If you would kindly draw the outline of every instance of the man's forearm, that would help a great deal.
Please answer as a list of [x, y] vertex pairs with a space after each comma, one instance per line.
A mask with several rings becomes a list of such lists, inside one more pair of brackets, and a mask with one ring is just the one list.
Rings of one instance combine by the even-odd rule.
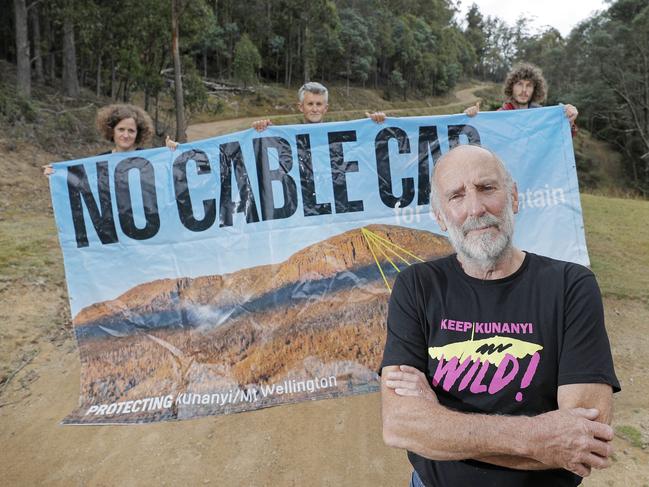
[[[578, 407], [594, 407], [600, 412], [599, 416], [594, 420], [596, 421], [610, 425], [612, 418], [612, 388], [606, 384], [572, 384], [565, 386], [560, 386], [558, 393], [558, 400], [560, 409], [568, 409]], [[502, 455], [497, 456], [487, 456], [475, 458], [475, 460], [496, 465], [514, 469], [527, 470], [538, 470], [549, 469], [550, 467], [542, 463], [530, 458]]]
[[384, 439], [388, 445], [409, 450], [423, 457], [438, 460], [453, 460], [502, 455], [520, 457], [527, 457], [530, 453], [525, 437], [532, 429], [530, 424], [531, 418], [524, 417], [496, 416], [463, 413], [451, 410], [442, 406], [435, 400], [418, 397], [401, 397], [385, 386], [382, 380], [383, 414], [383, 425]]
[[383, 433], [386, 444], [411, 451], [423, 457], [435, 460], [476, 459], [512, 468], [527, 469], [553, 468], [564, 468], [583, 476], [588, 474], [591, 468], [606, 468], [610, 462], [612, 430], [609, 426], [593, 421], [599, 414], [598, 409], [561, 409], [533, 417], [472, 414], [453, 411], [439, 404], [424, 375], [415, 369], [404, 367], [384, 367], [382, 382]]
[[491, 456], [487, 456], [474, 458], [474, 460], [499, 466], [519, 470], [544, 470], [553, 468], [538, 461], [530, 458], [507, 455], [493, 455]]
[[[522, 416], [518, 417], [496, 416], [455, 412], [440, 406], [435, 409], [432, 417], [417, 410], [426, 404], [412, 408], [412, 415], [402, 416], [391, 425], [384, 422], [384, 437], [388, 445], [402, 448], [429, 459], [447, 461], [452, 460], [475, 459], [490, 462], [479, 457], [498, 459], [503, 462], [505, 458], [528, 458], [532, 453], [529, 447], [534, 441], [527, 434], [533, 429], [529, 423], [533, 419]], [[433, 427], [421, 428], [427, 422]]]

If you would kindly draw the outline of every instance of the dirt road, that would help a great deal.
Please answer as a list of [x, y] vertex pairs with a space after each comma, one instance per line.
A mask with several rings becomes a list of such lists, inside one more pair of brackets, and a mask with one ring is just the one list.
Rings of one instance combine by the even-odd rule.
[[[232, 120], [226, 120], [196, 124], [189, 126], [187, 130], [188, 141], [198, 140], [249, 128], [254, 121], [261, 117], [245, 117]], [[457, 101], [446, 105], [440, 105], [435, 107], [436, 111], [442, 110], [446, 107], [453, 108], [457, 111], [458, 103], [462, 106], [468, 106], [478, 100], [474, 93], [487, 85], [476, 85], [456, 92]], [[353, 114], [356, 116], [362, 116], [362, 111], [358, 110], [350, 110], [346, 111], [331, 112], [331, 114]], [[272, 117], [274, 121], [279, 121], [294, 118], [296, 115], [280, 115]], [[390, 115], [395, 115], [412, 110], [413, 109], [394, 109], [386, 111]]]

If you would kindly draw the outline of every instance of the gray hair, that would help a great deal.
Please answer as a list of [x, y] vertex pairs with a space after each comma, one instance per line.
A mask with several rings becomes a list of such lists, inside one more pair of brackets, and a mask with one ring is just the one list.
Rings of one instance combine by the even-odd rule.
[[325, 103], [328, 103], [328, 89], [323, 85], [319, 83], [315, 82], [308, 82], [303, 85], [298, 91], [298, 98], [300, 103], [304, 101], [305, 92], [313, 93], [314, 94], [324, 95]]
[[478, 147], [484, 150], [490, 154], [496, 162], [500, 169], [503, 175], [505, 188], [508, 194], [512, 193], [514, 186], [514, 181], [509, 171], [500, 157], [491, 150], [483, 146], [476, 144], [462, 144], [454, 147], [445, 154], [443, 154], [433, 166], [431, 171], [430, 200], [433, 211], [440, 211], [441, 207], [440, 195], [435, 180], [435, 172], [437, 167], [443, 160], [451, 155], [454, 151], [459, 150], [466, 145]]

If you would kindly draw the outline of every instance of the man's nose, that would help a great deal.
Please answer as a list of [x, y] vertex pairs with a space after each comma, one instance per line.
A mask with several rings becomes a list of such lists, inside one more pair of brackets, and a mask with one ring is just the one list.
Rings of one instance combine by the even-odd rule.
[[474, 217], [483, 215], [486, 211], [483, 199], [479, 192], [471, 191], [467, 193], [465, 200], [467, 204], [467, 211], [468, 215]]

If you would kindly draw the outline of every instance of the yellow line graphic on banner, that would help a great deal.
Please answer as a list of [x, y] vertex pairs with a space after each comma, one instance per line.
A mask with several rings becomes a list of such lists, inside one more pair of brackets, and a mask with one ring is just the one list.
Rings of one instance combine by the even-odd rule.
[[384, 257], [397, 272], [401, 271], [393, 259], [388, 253], [395, 257], [407, 266], [412, 264], [404, 255], [415, 259], [421, 262], [425, 260], [388, 240], [365, 228], [360, 229], [388, 290], [392, 291], [377, 255], [379, 253]]

